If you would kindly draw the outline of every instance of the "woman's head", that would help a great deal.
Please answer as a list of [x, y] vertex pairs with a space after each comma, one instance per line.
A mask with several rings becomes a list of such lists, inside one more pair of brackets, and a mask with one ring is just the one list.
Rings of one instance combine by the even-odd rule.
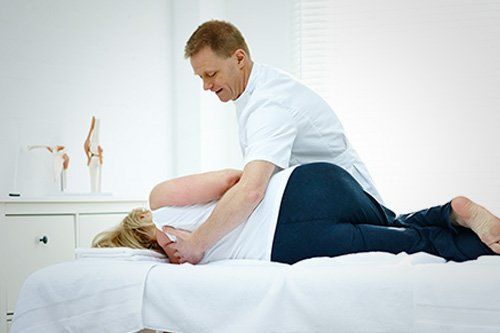
[[138, 208], [133, 210], [123, 219], [119, 225], [109, 230], [100, 233], [92, 240], [92, 247], [102, 248], [107, 247], [126, 247], [138, 249], [150, 249], [164, 254], [163, 250], [156, 240], [156, 227], [153, 223], [152, 218], [152, 214], [148, 209]]

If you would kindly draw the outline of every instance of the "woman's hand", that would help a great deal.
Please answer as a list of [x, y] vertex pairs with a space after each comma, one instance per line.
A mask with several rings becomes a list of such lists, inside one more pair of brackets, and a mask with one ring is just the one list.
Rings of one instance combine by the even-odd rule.
[[[169, 253], [171, 253], [176, 263], [187, 263], [195, 264], [199, 263], [202, 259], [204, 255], [204, 251], [198, 246], [193, 241], [191, 233], [187, 231], [183, 230], [176, 229], [168, 226], [163, 227], [163, 232], [168, 232], [176, 237], [176, 242], [171, 241], [163, 247], [170, 259]], [[168, 238], [165, 234], [165, 238]]]

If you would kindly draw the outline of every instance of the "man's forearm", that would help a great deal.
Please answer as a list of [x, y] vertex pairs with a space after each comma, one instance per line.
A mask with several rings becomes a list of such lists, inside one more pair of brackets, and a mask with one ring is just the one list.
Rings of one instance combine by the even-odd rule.
[[175, 255], [178, 259], [179, 263], [189, 262], [195, 264], [201, 261], [205, 252], [226, 235], [241, 224], [244, 223], [263, 198], [271, 176], [275, 172], [276, 166], [270, 162], [263, 160], [255, 160], [246, 164], [240, 179], [237, 183], [226, 192], [218, 202], [212, 213], [207, 220], [194, 232], [188, 238], [172, 229], [172, 233], [177, 237], [177, 241], [173, 242], [166, 246], [169, 250], [173, 250]]
[[246, 188], [244, 184], [237, 184], [226, 192], [217, 204], [214, 210], [205, 223], [199, 227], [196, 231], [192, 233], [192, 240], [204, 252], [211, 247], [218, 241], [241, 224], [244, 223], [263, 198], [265, 190], [254, 190]]

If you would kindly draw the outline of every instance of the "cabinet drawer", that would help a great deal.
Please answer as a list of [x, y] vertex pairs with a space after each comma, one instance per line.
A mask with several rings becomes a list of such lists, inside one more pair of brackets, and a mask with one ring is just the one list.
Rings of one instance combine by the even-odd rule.
[[98, 233], [102, 231], [107, 230], [119, 224], [122, 220], [127, 214], [123, 213], [121, 214], [82, 214], [79, 216], [78, 227], [78, 234], [77, 247], [82, 247], [87, 248], [91, 247], [92, 240]]
[[7, 312], [13, 312], [18, 295], [24, 281], [29, 274], [43, 267], [56, 263], [73, 259], [75, 243], [74, 230], [75, 219], [73, 215], [65, 216], [9, 216], [5, 218], [1, 230], [5, 232], [6, 250], [5, 256], [6, 260], [5, 274], [6, 280], [7, 308]]

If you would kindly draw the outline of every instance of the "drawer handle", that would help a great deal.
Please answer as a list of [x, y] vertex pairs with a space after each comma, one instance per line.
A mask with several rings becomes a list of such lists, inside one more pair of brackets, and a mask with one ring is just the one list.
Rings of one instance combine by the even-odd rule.
[[49, 240], [47, 236], [45, 235], [39, 239], [39, 242], [42, 243], [47, 244]]

